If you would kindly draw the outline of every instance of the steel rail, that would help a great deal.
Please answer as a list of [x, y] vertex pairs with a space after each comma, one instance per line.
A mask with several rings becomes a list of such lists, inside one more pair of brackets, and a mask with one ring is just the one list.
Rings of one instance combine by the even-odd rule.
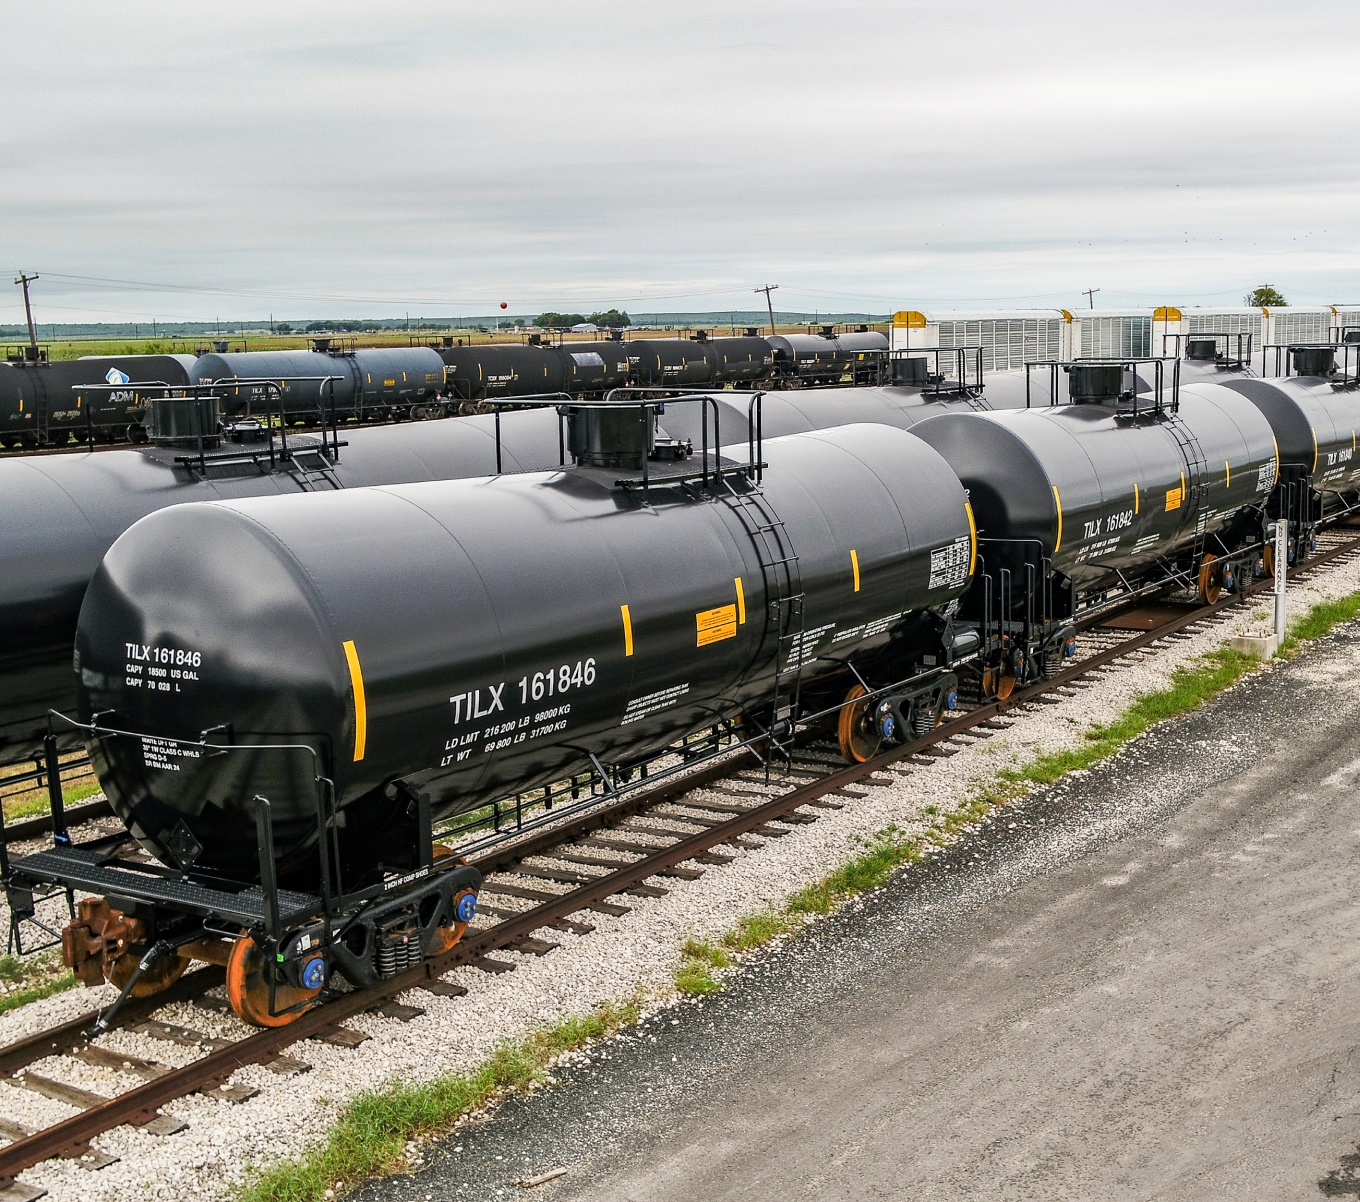
[[[273, 1058], [290, 1045], [322, 1033], [400, 993], [420, 987], [447, 972], [521, 940], [539, 928], [639, 884], [655, 874], [771, 822], [828, 793], [841, 789], [1029, 702], [1171, 634], [1241, 604], [1272, 584], [1267, 580], [1211, 605], [1200, 606], [1091, 656], [1045, 680], [944, 723], [928, 735], [859, 764], [851, 764], [620, 867], [485, 930], [466, 936], [453, 948], [371, 988], [354, 990], [303, 1014], [287, 1026], [263, 1030], [0, 1149], [0, 1184], [11, 1180], [24, 1169], [54, 1156], [82, 1154], [94, 1137], [116, 1126], [151, 1122], [162, 1104], [224, 1083], [241, 1067]], [[486, 856], [475, 865], [490, 872], [572, 840], [736, 772], [750, 756], [738, 756], [593, 812]], [[62, 1041], [94, 1016], [88, 1015], [0, 1049], [0, 1071], [10, 1070], [61, 1050]], [[1287, 574], [1295, 579], [1344, 555], [1360, 551], [1359, 536], [1313, 558]], [[168, 991], [142, 1000], [149, 1012], [176, 998]], [[211, 972], [195, 972], [172, 988], [198, 986]]]

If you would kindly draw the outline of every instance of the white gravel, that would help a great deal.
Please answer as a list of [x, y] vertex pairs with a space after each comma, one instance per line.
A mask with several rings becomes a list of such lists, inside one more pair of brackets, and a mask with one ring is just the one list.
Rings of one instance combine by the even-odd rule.
[[[1012, 713], [1010, 727], [985, 740], [960, 739], [961, 752], [903, 772], [879, 774], [892, 783], [836, 810], [818, 810], [819, 819], [751, 851], [721, 850], [738, 856], [732, 865], [706, 868], [700, 880], [653, 879], [670, 892], [660, 899], [616, 898], [632, 910], [619, 918], [586, 911], [574, 917], [596, 928], [584, 937], [545, 928], [535, 934], [562, 946], [543, 958], [501, 950], [495, 958], [515, 962], [518, 971], [494, 976], [463, 967], [448, 975], [469, 989], [467, 997], [445, 998], [414, 990], [400, 999], [427, 1012], [408, 1024], [368, 1014], [346, 1022], [371, 1038], [352, 1051], [309, 1042], [288, 1051], [313, 1066], [305, 1075], [281, 1076], [260, 1065], [241, 1069], [233, 1081], [259, 1087], [260, 1095], [240, 1105], [197, 1095], [162, 1108], [188, 1121], [188, 1130], [162, 1139], [125, 1126], [96, 1138], [96, 1146], [123, 1159], [94, 1174], [68, 1161], [52, 1161], [25, 1171], [22, 1179], [47, 1188], [56, 1202], [124, 1202], [129, 1197], [225, 1199], [255, 1166], [295, 1155], [323, 1136], [341, 1104], [359, 1092], [394, 1078], [413, 1082], [476, 1065], [501, 1041], [546, 1022], [645, 990], [653, 1005], [666, 1004], [685, 936], [719, 937], [742, 915], [781, 902], [850, 857], [860, 840], [893, 825], [907, 833], [928, 827], [927, 804], [948, 813], [992, 781], [998, 769], [1023, 763], [1040, 752], [1078, 745], [1087, 726], [1112, 720], [1135, 694], [1167, 686], [1176, 667], [1262, 622], [1265, 598], [1182, 640], [1163, 642], [1056, 705], [1036, 705]], [[0, 1017], [0, 1044], [110, 999], [106, 990], [71, 992]], [[1359, 559], [1323, 568], [1289, 591], [1290, 614], [1298, 614], [1322, 599], [1360, 591]], [[71, 1107], [5, 1084], [0, 1087], [0, 1115], [35, 1125], [70, 1115]], [[98, 1091], [111, 1091], [136, 1080], [124, 1073], [52, 1059], [31, 1070]], [[157, 1016], [210, 1036], [238, 1037], [246, 1031], [233, 1017], [186, 1005], [169, 1006]], [[185, 1063], [194, 1050], [125, 1031], [102, 1039], [102, 1045], [173, 1064]], [[529, 901], [499, 896], [485, 899], [505, 911], [529, 908]], [[536, 878], [518, 877], [524, 886], [549, 892], [567, 888]], [[576, 848], [591, 857], [615, 858], [603, 848]], [[739, 799], [714, 792], [709, 798], [731, 804]], [[593, 871], [557, 861], [573, 871]]]

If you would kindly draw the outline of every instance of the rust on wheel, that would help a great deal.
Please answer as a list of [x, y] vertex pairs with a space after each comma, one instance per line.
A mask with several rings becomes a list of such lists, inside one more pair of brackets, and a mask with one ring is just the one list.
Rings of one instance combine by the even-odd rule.
[[999, 669], [986, 669], [982, 677], [982, 691], [984, 699], [988, 697], [994, 697], [1003, 700], [1010, 696], [1016, 684], [1016, 677], [1012, 675], [1002, 675]]
[[878, 750], [881, 738], [871, 723], [871, 702], [856, 700], [867, 695], [863, 686], [856, 684], [848, 692], [837, 723], [840, 748], [847, 761], [860, 764], [871, 758]]
[[[177, 981], [190, 961], [175, 954], [160, 955], [139, 978], [131, 991], [131, 997], [138, 998], [150, 997], [166, 989]], [[140, 962], [141, 955], [128, 951], [106, 966], [105, 975], [107, 980], [121, 991], [125, 986]]]
[[[226, 969], [227, 996], [232, 1009], [243, 1022], [257, 1027], [279, 1027], [291, 1023], [305, 1011], [271, 1014], [269, 1008], [269, 989], [264, 955], [249, 936], [243, 935], [233, 945]], [[275, 1009], [281, 1012], [315, 998], [321, 990], [291, 986], [280, 980], [275, 988]]]
[[1212, 554], [1206, 554], [1202, 561], [1199, 574], [1199, 597], [1202, 603], [1212, 605], [1218, 601], [1221, 591], [1221, 581], [1220, 574], [1216, 566], [1216, 557]]
[[[467, 921], [456, 920], [451, 926], [437, 928], [435, 938], [426, 954], [427, 958], [441, 955], [452, 949], [464, 935], [469, 925]], [[459, 912], [460, 904], [465, 897], [471, 896], [475, 902], [476, 895], [472, 889], [464, 889], [453, 898], [452, 907], [455, 915]]]

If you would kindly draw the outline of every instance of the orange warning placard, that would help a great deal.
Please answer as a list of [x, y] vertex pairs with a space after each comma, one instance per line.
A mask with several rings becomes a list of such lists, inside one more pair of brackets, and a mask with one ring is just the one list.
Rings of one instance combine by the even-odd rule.
[[1167, 490], [1165, 507], [1166, 511], [1170, 511], [1180, 508], [1183, 496], [1183, 489], [1179, 487]]
[[737, 615], [735, 603], [721, 607], [696, 613], [697, 635], [697, 647], [702, 647], [715, 642], [735, 637], [737, 632]]

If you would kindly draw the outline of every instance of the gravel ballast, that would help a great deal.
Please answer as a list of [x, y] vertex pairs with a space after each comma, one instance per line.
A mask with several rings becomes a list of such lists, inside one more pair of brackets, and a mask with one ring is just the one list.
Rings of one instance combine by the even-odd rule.
[[[495, 958], [516, 964], [516, 972], [492, 975], [465, 966], [447, 975], [470, 990], [464, 997], [446, 998], [415, 990], [399, 999], [426, 1012], [408, 1023], [368, 1013], [345, 1022], [371, 1037], [355, 1050], [307, 1042], [287, 1050], [312, 1070], [287, 1077], [260, 1065], [243, 1068], [232, 1080], [261, 1091], [242, 1105], [197, 1095], [161, 1108], [190, 1124], [186, 1130], [163, 1139], [126, 1126], [97, 1137], [95, 1146], [122, 1159], [93, 1174], [70, 1161], [51, 1161], [23, 1172], [23, 1180], [45, 1187], [58, 1202], [122, 1202], [127, 1196], [226, 1199], [256, 1167], [296, 1155], [321, 1138], [347, 1099], [395, 1077], [412, 1083], [475, 1066], [501, 1041], [563, 1016], [645, 991], [653, 1009], [673, 1000], [672, 977], [686, 936], [718, 938], [743, 915], [784, 901], [854, 855], [861, 841], [892, 825], [905, 834], [924, 832], [932, 820], [922, 812], [927, 805], [949, 812], [993, 781], [998, 770], [1022, 765], [1038, 754], [1081, 745], [1087, 727], [1115, 719], [1135, 695], [1168, 686], [1177, 667], [1224, 644], [1229, 637], [1261, 626], [1270, 599], [1264, 598], [1225, 619], [1131, 657], [1057, 704], [1034, 705], [1007, 715], [1009, 727], [984, 740], [959, 739], [957, 754], [877, 778], [887, 783], [804, 825], [749, 850], [721, 849], [738, 857], [731, 865], [706, 867], [699, 880], [652, 880], [670, 891], [663, 898], [617, 898], [632, 909], [626, 915], [581, 914], [596, 930], [584, 937], [549, 929], [535, 934], [561, 946], [543, 958], [502, 949]], [[111, 989], [63, 993], [0, 1017], [0, 1043], [6, 1043], [112, 1000]], [[1289, 590], [1289, 612], [1296, 617], [1318, 602], [1360, 591], [1360, 560], [1326, 566]], [[123, 1072], [63, 1060], [39, 1062], [30, 1071], [99, 1092], [117, 1092], [135, 1080]], [[156, 1017], [214, 1038], [240, 1038], [249, 1032], [230, 1014], [186, 1004], [165, 1007]], [[37, 1127], [69, 1116], [75, 1108], [6, 1084], [0, 1115]], [[127, 1031], [105, 1036], [101, 1045], [171, 1064], [185, 1063], [194, 1050]], [[506, 877], [533, 889], [560, 890], [537, 877]], [[497, 895], [492, 904], [507, 910], [527, 909], [530, 903]], [[576, 848], [591, 857], [612, 858], [601, 848]], [[712, 799], [730, 803], [733, 797], [711, 792]]]

